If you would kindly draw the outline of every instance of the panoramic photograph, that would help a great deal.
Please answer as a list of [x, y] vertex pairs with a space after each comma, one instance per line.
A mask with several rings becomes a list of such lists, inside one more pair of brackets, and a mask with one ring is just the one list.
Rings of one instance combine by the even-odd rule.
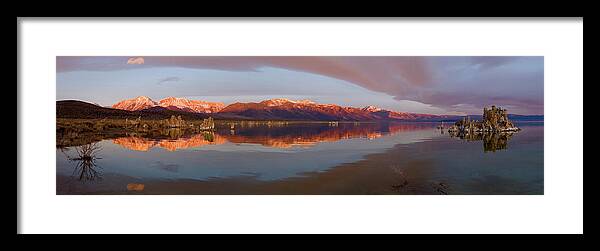
[[544, 195], [544, 57], [539, 56], [56, 56], [56, 195], [438, 195]]

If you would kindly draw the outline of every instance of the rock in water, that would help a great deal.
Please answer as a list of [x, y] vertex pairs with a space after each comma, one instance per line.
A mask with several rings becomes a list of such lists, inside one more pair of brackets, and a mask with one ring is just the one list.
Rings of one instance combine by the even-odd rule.
[[507, 110], [495, 106], [491, 106], [491, 108], [484, 107], [483, 112], [483, 121], [471, 120], [467, 117], [465, 117], [461, 120], [457, 121], [453, 126], [448, 129], [449, 132], [462, 132], [471, 133], [494, 132], [513, 132], [521, 130], [513, 124], [508, 118]]

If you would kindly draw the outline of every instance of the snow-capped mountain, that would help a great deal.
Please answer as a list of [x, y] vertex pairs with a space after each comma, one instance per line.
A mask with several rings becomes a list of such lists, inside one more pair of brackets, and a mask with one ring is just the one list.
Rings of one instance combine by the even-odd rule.
[[121, 101], [113, 105], [112, 108], [131, 111], [135, 111], [142, 110], [154, 107], [163, 107], [170, 110], [184, 111], [188, 112], [203, 113], [215, 113], [224, 108], [224, 104], [219, 102], [210, 102], [198, 100], [191, 100], [184, 98], [168, 97], [157, 102], [154, 101], [148, 97], [144, 96], [142, 96], [135, 98]]

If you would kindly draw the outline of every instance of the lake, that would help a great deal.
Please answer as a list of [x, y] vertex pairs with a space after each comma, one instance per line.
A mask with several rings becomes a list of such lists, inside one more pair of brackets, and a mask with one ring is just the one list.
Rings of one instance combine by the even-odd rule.
[[544, 194], [543, 122], [521, 122], [516, 124], [523, 130], [512, 135], [488, 135], [481, 137], [454, 137], [444, 130], [436, 129], [437, 123], [341, 123], [293, 123], [282, 125], [253, 125], [219, 128], [214, 132], [183, 136], [174, 133], [171, 137], [147, 138], [133, 135], [102, 140], [94, 144], [76, 147], [56, 148], [56, 194], [274, 194], [335, 194], [361, 195], [366, 194], [436, 194], [440, 195], [465, 194]]

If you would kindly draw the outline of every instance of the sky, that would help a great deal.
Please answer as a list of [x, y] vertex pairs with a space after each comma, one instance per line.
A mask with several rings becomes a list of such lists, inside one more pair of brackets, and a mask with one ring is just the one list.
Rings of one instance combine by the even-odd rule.
[[225, 56], [221, 57], [205, 56], [115, 56], [89, 56], [83, 57], [61, 56], [56, 58], [57, 80], [57, 100], [73, 99], [86, 101], [109, 107], [116, 102], [145, 95], [156, 101], [170, 96], [209, 101], [216, 101], [228, 104], [236, 102], [257, 102], [273, 98], [286, 98], [296, 100], [307, 99], [320, 103], [357, 107], [371, 105], [395, 111], [436, 114], [481, 114], [484, 106], [496, 105], [508, 109], [509, 113], [530, 115], [543, 113], [544, 59], [540, 56], [515, 57], [511, 56], [469, 56], [465, 57], [449, 56], [376, 56], [372, 57], [358, 56], [267, 56], [251, 57]]

